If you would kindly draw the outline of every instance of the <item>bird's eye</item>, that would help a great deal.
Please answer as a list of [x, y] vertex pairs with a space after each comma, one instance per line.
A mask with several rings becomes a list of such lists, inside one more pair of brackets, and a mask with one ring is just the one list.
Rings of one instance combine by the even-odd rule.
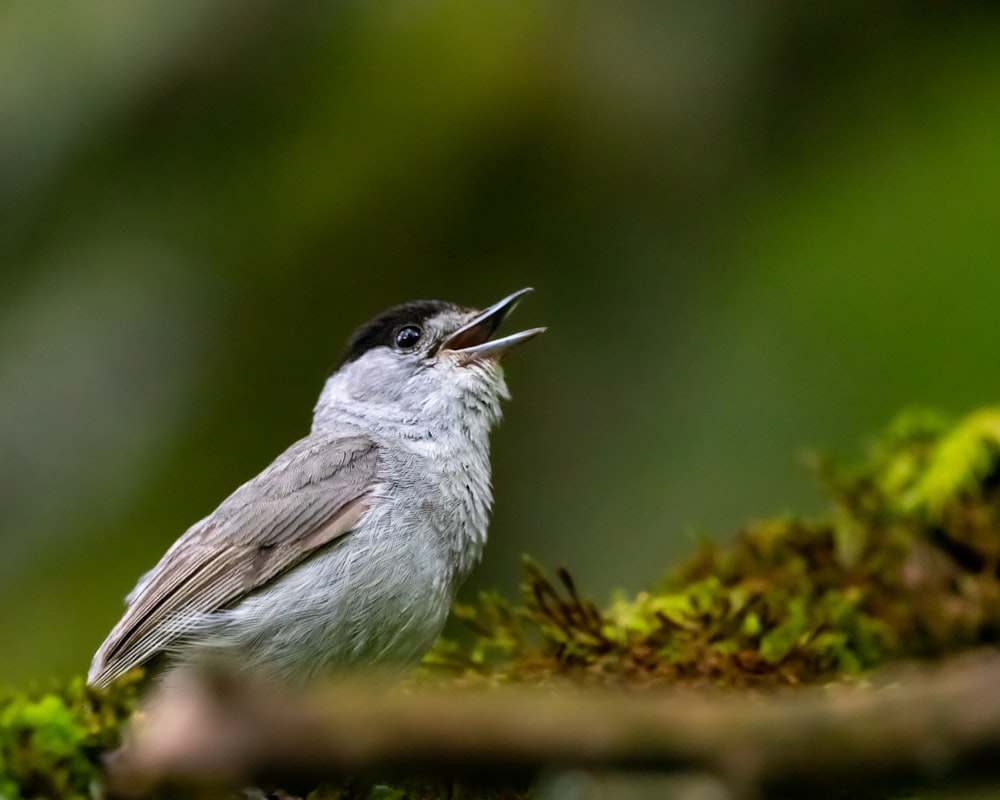
[[399, 329], [396, 334], [395, 339], [396, 346], [401, 349], [411, 349], [416, 346], [422, 336], [422, 332], [421, 328], [415, 325], [406, 325]]

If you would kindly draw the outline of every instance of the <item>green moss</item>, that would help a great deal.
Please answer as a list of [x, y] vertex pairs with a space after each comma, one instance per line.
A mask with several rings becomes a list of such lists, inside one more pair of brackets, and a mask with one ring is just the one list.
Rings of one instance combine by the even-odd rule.
[[132, 712], [139, 675], [135, 673], [118, 683], [108, 692], [99, 693], [87, 688], [79, 678], [49, 693], [10, 693], [0, 696], [0, 797], [4, 800], [26, 800], [30, 798], [81, 799], [101, 796], [101, 757], [118, 746], [120, 725]]
[[814, 458], [814, 468], [829, 498], [829, 512], [817, 519], [783, 517], [751, 524], [726, 545], [707, 543], [694, 558], [670, 572], [658, 588], [631, 598], [619, 594], [603, 609], [580, 597], [568, 572], [560, 570], [553, 581], [534, 562], [526, 561], [521, 603], [512, 605], [493, 595], [483, 596], [478, 604], [456, 610], [475, 635], [470, 646], [442, 641], [428, 658], [427, 664], [448, 667], [470, 680], [529, 681], [564, 676], [579, 681], [632, 684], [702, 682], [730, 685], [807, 683], [853, 675], [892, 658], [940, 655], [1000, 639], [1000, 409], [987, 407], [954, 424], [933, 411], [909, 410], [892, 423], [859, 463], [846, 464], [824, 457]]

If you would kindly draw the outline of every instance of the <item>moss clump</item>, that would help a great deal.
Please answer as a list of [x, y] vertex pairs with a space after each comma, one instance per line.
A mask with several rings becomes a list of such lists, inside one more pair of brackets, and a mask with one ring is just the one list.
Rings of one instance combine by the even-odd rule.
[[42, 798], [73, 800], [102, 797], [100, 774], [102, 755], [118, 747], [121, 723], [129, 717], [134, 706], [139, 675], [134, 673], [120, 681], [107, 692], [96, 692], [86, 687], [80, 677], [49, 693], [9, 693], [0, 695], [0, 798], [7, 800]]
[[689, 562], [672, 572], [655, 591], [615, 598], [605, 609], [581, 598], [565, 569], [553, 580], [528, 560], [521, 605], [513, 606], [492, 593], [454, 611], [475, 633], [470, 646], [441, 641], [426, 663], [447, 667], [471, 679], [530, 681], [565, 675], [579, 681], [638, 684], [711, 682], [729, 685], [796, 684], [851, 675], [892, 658], [940, 655], [1000, 639], [1000, 408], [988, 407], [955, 424], [931, 412], [913, 411], [900, 415], [858, 464], [843, 465], [829, 458], [816, 458], [814, 466], [829, 499], [829, 511], [820, 519], [782, 518], [753, 523], [726, 545], [708, 544]]

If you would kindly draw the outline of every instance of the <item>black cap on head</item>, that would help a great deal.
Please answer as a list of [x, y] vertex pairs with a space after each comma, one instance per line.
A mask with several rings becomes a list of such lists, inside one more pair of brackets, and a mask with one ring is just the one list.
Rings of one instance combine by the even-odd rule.
[[427, 319], [449, 309], [460, 310], [459, 306], [439, 300], [421, 300], [402, 304], [386, 311], [358, 328], [351, 336], [345, 349], [343, 356], [338, 364], [337, 369], [357, 359], [369, 350], [379, 346], [393, 346], [397, 332], [403, 327], [410, 324], [422, 326]]

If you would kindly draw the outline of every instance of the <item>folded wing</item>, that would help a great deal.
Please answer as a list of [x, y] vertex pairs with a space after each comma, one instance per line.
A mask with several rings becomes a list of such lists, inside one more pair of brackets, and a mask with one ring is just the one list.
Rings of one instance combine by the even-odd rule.
[[128, 596], [126, 612], [94, 657], [87, 682], [101, 687], [167, 648], [185, 632], [185, 626], [214, 611], [224, 609], [310, 556], [313, 552], [352, 530], [367, 508], [367, 498], [374, 480], [377, 455], [375, 444], [363, 437], [329, 437], [319, 440], [315, 436], [292, 445], [262, 473], [238, 489], [211, 514], [187, 530]]

